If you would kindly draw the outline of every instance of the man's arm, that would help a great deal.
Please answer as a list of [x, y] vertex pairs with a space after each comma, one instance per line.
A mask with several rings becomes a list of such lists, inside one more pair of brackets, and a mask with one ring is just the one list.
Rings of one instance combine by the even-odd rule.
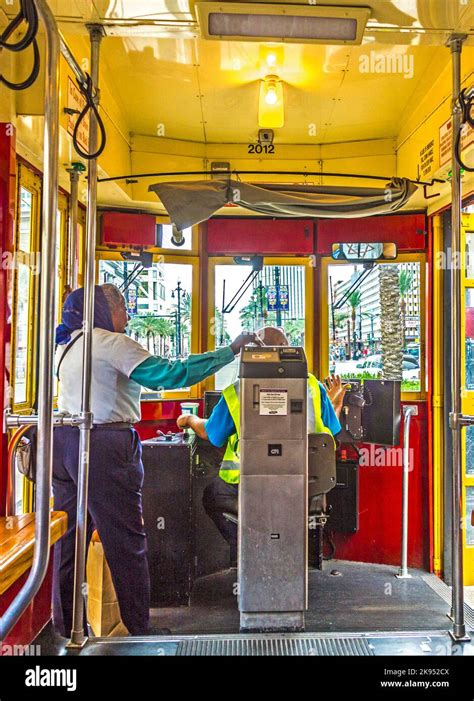
[[177, 423], [180, 428], [189, 427], [196, 431], [198, 436], [209, 441], [216, 447], [223, 447], [230, 436], [237, 432], [226, 402], [223, 396], [213, 410], [209, 419], [205, 420], [193, 415], [182, 415], [178, 418]]
[[232, 362], [243, 346], [250, 343], [261, 343], [254, 334], [242, 334], [233, 341], [231, 346], [214, 351], [201, 354], [191, 355], [185, 360], [170, 361], [157, 356], [150, 356], [136, 367], [130, 375], [130, 378], [139, 384], [150, 389], [170, 390], [197, 384], [227, 365]]

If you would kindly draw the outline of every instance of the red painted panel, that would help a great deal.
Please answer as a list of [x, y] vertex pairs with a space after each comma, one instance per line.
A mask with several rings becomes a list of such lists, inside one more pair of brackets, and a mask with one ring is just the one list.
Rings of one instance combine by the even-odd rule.
[[[402, 473], [401, 460], [391, 451], [391, 461], [395, 466], [376, 464], [382, 461], [379, 447], [372, 447], [373, 452], [369, 454], [368, 464], [359, 467], [359, 531], [355, 534], [334, 534], [337, 558], [357, 561], [399, 565], [401, 556]], [[412, 467], [409, 478], [409, 513], [408, 566], [430, 569], [429, 546], [429, 480], [426, 403], [417, 401], [419, 415], [412, 417], [411, 431]], [[401, 455], [401, 447], [403, 443], [403, 427], [402, 425], [400, 444], [397, 455]], [[330, 530], [330, 519], [327, 528]]]
[[[7, 258], [2, 257], [13, 250], [13, 239], [15, 208], [15, 191], [16, 171], [15, 148], [15, 131], [11, 124], [1, 123], [0, 128], [0, 249], [2, 264], [0, 268], [0, 366], [1, 370], [0, 381], [0, 406], [1, 410], [8, 405], [9, 355], [11, 332], [10, 312], [9, 303], [11, 292], [11, 271], [8, 266], [3, 264]], [[0, 436], [0, 516], [5, 513], [7, 478], [7, 436], [3, 432]]]
[[352, 219], [335, 219], [319, 220], [317, 224], [316, 243], [316, 252], [321, 255], [331, 255], [332, 243], [347, 242], [396, 242], [399, 251], [414, 251], [424, 250], [427, 246], [427, 238], [424, 232], [428, 229], [424, 214], [402, 214]]
[[146, 401], [141, 403], [141, 421], [135, 427], [141, 439], [144, 440], [155, 437], [159, 429], [165, 433], [169, 431], [173, 432], [177, 432], [176, 420], [181, 413], [180, 403], [186, 401], [194, 401], [199, 403], [198, 415], [203, 416], [203, 399], [195, 399], [189, 400], [184, 399], [180, 400], [171, 400], [148, 402]]
[[[23, 615], [3, 642], [3, 651], [0, 647], [0, 653], [9, 654], [9, 650], [4, 647], [11, 645], [29, 645], [41, 631], [51, 618], [52, 574], [52, 562], [53, 556], [51, 551], [50, 561], [45, 579], [38, 593]], [[27, 579], [29, 574], [29, 569], [0, 597], [0, 615], [3, 615], [4, 612], [23, 586]]]
[[466, 307], [466, 338], [474, 338], [474, 308], [470, 307]]
[[101, 216], [101, 227], [102, 243], [109, 245], [130, 245], [143, 247], [156, 245], [156, 217], [152, 215], [117, 212], [104, 212]]
[[277, 219], [266, 219], [250, 218], [246, 219], [236, 218], [220, 218], [218, 219], [210, 219], [207, 224], [208, 230], [208, 239], [207, 252], [214, 255], [225, 254], [284, 254], [307, 255], [313, 253], [314, 247], [314, 224], [313, 220]]

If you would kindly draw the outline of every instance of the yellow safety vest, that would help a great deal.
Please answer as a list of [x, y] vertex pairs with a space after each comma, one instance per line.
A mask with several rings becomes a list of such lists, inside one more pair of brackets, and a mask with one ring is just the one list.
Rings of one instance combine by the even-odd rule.
[[[239, 383], [237, 382], [224, 389], [223, 394], [227, 407], [236, 427], [236, 432], [229, 437], [223, 460], [220, 469], [219, 475], [225, 482], [233, 484], [238, 484], [240, 479], [240, 453], [239, 449], [240, 431], [240, 400], [238, 391]], [[314, 433], [326, 433], [332, 436], [330, 429], [324, 425], [321, 413], [321, 389], [318, 381], [310, 372], [308, 375], [308, 384], [310, 396], [312, 399], [314, 414]]]

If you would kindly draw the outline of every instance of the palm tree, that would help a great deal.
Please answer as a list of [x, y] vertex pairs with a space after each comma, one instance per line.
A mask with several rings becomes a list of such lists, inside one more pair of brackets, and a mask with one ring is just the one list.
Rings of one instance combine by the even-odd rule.
[[130, 329], [140, 338], [145, 339], [148, 350], [150, 351], [150, 341], [153, 345], [153, 350], [156, 354], [156, 338], [160, 333], [161, 326], [159, 322], [163, 321], [150, 313], [144, 316], [137, 316], [131, 319], [129, 323]]
[[360, 291], [361, 290], [357, 290], [352, 292], [348, 298], [348, 303], [351, 308], [352, 333], [353, 343], [353, 355], [354, 357], [357, 349], [356, 336], [356, 318], [357, 310], [361, 303], [362, 299], [362, 295]]
[[253, 292], [247, 304], [240, 309], [239, 315], [243, 329], [247, 331], [255, 331], [260, 323], [265, 323], [271, 319], [271, 318], [268, 312], [268, 305], [266, 295], [256, 288]]
[[403, 352], [401, 341], [402, 337], [402, 328], [400, 308], [400, 289], [399, 272], [396, 265], [385, 264], [380, 266], [379, 282], [380, 288], [380, 300], [381, 334], [383, 377], [390, 380], [402, 380]]
[[399, 276], [400, 305], [402, 332], [402, 349], [405, 348], [406, 339], [405, 338], [406, 330], [405, 326], [406, 322], [406, 298], [412, 286], [414, 277], [413, 272], [408, 270], [401, 270]]
[[156, 327], [159, 338], [158, 352], [155, 348], [155, 354], [160, 355], [165, 355], [165, 348], [166, 339], [174, 337], [175, 331], [174, 325], [169, 319], [163, 318], [157, 318], [156, 320], [157, 322]]
[[348, 317], [348, 310], [335, 310], [333, 314], [334, 322], [334, 336], [333, 341], [336, 341], [337, 331], [344, 329], [345, 323]]
[[284, 323], [285, 334], [288, 338], [289, 342], [294, 345], [302, 346], [304, 345], [305, 319], [290, 319]]

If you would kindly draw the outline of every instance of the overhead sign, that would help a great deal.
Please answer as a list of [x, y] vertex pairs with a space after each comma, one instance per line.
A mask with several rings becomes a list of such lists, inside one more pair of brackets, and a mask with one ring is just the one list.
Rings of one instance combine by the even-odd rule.
[[[68, 77], [67, 104], [67, 109], [75, 110], [80, 113], [87, 102], [78, 87], [71, 78]], [[89, 150], [89, 115], [88, 113], [82, 121], [78, 130], [77, 138], [79, 146], [87, 153]], [[78, 114], [68, 114], [67, 130], [70, 135], [73, 135], [78, 116]]]
[[[452, 120], [450, 117], [439, 129], [439, 163], [440, 167], [447, 165], [451, 163], [452, 137]], [[463, 129], [461, 135], [461, 152], [465, 151], [470, 146], [474, 143], [474, 131], [470, 126], [466, 124]]]
[[289, 311], [289, 291], [287, 285], [268, 285], [266, 292], [268, 311]]

